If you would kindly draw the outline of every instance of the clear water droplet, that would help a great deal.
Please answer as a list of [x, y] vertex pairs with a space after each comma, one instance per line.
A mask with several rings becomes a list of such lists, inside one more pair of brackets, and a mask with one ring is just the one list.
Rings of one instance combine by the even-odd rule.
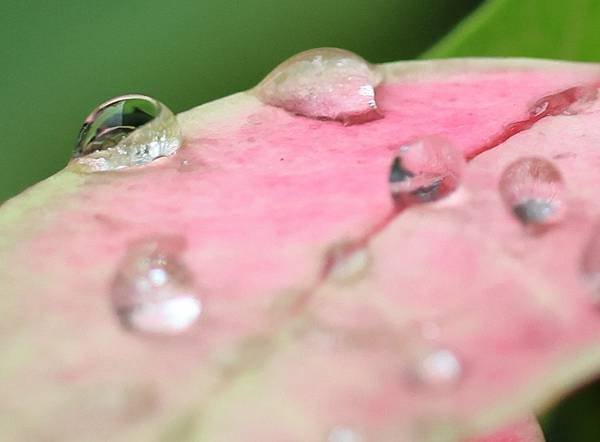
[[539, 117], [561, 115], [572, 115], [580, 113], [588, 109], [597, 98], [598, 94], [597, 88], [590, 86], [579, 86], [570, 88], [557, 93], [543, 97], [532, 105], [529, 112], [532, 117]]
[[119, 266], [111, 287], [111, 297], [115, 311], [121, 323], [125, 328], [142, 333], [164, 335], [179, 334], [189, 329], [197, 322], [202, 312], [202, 303], [195, 290], [191, 273], [182, 261], [180, 255], [184, 248], [185, 242], [183, 238], [178, 236], [160, 236], [146, 238], [131, 244]]
[[436, 201], [449, 195], [459, 187], [465, 164], [465, 160], [461, 152], [448, 141], [440, 137], [433, 136], [420, 139], [401, 146], [392, 162], [389, 179], [391, 194], [395, 202], [401, 206]]
[[600, 223], [597, 223], [592, 230], [592, 232], [588, 241], [584, 248], [581, 261], [581, 271], [584, 281], [591, 293], [593, 299], [596, 304], [600, 305]]
[[349, 241], [345, 241], [334, 245], [326, 252], [323, 270], [324, 275], [339, 283], [351, 283], [362, 277], [367, 271], [371, 261], [371, 257], [367, 248], [359, 244]]
[[189, 159], [183, 159], [179, 162], [178, 171], [183, 172], [191, 172], [196, 171], [199, 167], [197, 163]]
[[503, 200], [511, 212], [525, 225], [542, 226], [547, 226], [558, 222], [563, 218], [565, 210], [564, 203], [564, 186], [560, 172], [550, 161], [539, 157], [528, 157], [519, 159], [508, 166], [503, 173], [500, 180], [499, 189]]
[[338, 120], [346, 124], [358, 124], [376, 119], [382, 116], [378, 109], [375, 94], [375, 88], [381, 81], [381, 75], [367, 62], [356, 54], [345, 50], [333, 48], [319, 48], [297, 54], [275, 68], [256, 88], [257, 95], [264, 103], [283, 108], [292, 113], [318, 119]]
[[133, 94], [114, 98], [98, 106], [86, 119], [80, 131], [72, 161], [86, 171], [102, 171], [122, 169], [147, 164], [158, 158], [172, 155], [178, 150], [182, 141], [181, 131], [174, 115], [165, 105], [154, 99], [143, 95]]
[[463, 367], [462, 363], [456, 354], [451, 350], [444, 348], [438, 348], [424, 355], [418, 359], [415, 369], [415, 374], [417, 379], [421, 384], [433, 387], [438, 387], [455, 385], [462, 378], [463, 372]]
[[363, 440], [359, 434], [351, 428], [345, 427], [336, 427], [331, 430], [327, 439], [327, 442], [362, 442]]

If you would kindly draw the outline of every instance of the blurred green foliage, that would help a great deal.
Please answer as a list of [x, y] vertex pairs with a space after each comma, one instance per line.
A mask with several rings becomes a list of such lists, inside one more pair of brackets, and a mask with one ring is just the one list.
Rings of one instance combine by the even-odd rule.
[[334, 46], [350, 49], [373, 61], [381, 61], [415, 57], [438, 39], [480, 0], [347, 0], [343, 2], [259, 0], [237, 2], [218, 0], [182, 0], [167, 2], [163, 0], [107, 0], [100, 2], [88, 0], [49, 2], [24, 0], [3, 3], [0, 9], [1, 72], [0, 91], [0, 118], [2, 134], [0, 164], [0, 201], [63, 167], [69, 156], [80, 124], [92, 108], [109, 97], [125, 93], [140, 92], [156, 97], [178, 111], [252, 86], [275, 65], [292, 54], [311, 47]]
[[457, 27], [445, 38], [424, 55], [428, 58], [437, 57], [482, 56], [519, 56], [588, 61], [600, 61], [600, 0], [488, 0], [483, 6]]
[[549, 412], [542, 422], [546, 438], [546, 442], [595, 442], [600, 441], [600, 380], [599, 380], [574, 393], [559, 403], [559, 405]]

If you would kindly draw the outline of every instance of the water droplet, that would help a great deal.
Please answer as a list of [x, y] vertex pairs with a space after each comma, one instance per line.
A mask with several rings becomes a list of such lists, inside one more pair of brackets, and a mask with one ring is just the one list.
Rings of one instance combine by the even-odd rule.
[[597, 88], [590, 86], [579, 86], [567, 89], [555, 94], [549, 95], [542, 98], [532, 105], [529, 112], [531, 116], [536, 117], [553, 116], [562, 114], [565, 115], [572, 115], [580, 113], [589, 108], [598, 95]]
[[183, 172], [192, 172], [198, 169], [198, 165], [193, 161], [189, 159], [182, 159], [179, 163], [178, 171]]
[[573, 159], [577, 157], [577, 154], [574, 152], [564, 152], [556, 154], [553, 157], [553, 159], [559, 160], [568, 159]]
[[120, 169], [147, 164], [158, 158], [174, 154], [181, 145], [181, 131], [174, 115], [165, 105], [154, 99], [143, 95], [132, 94], [114, 98], [98, 106], [86, 119], [80, 131], [72, 161], [86, 171], [103, 171]]
[[113, 306], [121, 323], [125, 328], [142, 333], [168, 335], [177, 334], [188, 330], [200, 317], [202, 310], [202, 304], [194, 289], [193, 278], [189, 270], [181, 260], [180, 256], [186, 242], [180, 236], [166, 236], [149, 237], [131, 244], [119, 266], [111, 288]]
[[424, 355], [418, 359], [415, 369], [415, 374], [418, 381], [425, 385], [434, 387], [439, 386], [448, 386], [456, 384], [462, 378], [463, 372], [463, 367], [461, 362], [454, 352], [445, 348], [438, 348]]
[[331, 430], [328, 437], [327, 442], [361, 442], [363, 440], [359, 434], [352, 429], [347, 427], [336, 427]]
[[587, 243], [584, 248], [581, 261], [581, 269], [583, 278], [589, 289], [590, 290], [595, 303], [600, 304], [600, 222], [594, 226], [594, 227]]
[[381, 75], [366, 61], [352, 52], [334, 48], [319, 48], [297, 54], [275, 68], [256, 88], [257, 95], [264, 103], [283, 108], [292, 113], [318, 119], [340, 120], [345, 124], [355, 124], [370, 121], [381, 117], [375, 98], [375, 88], [381, 81]]
[[371, 261], [370, 253], [366, 247], [350, 241], [345, 241], [334, 245], [326, 252], [323, 270], [323, 274], [328, 277], [339, 283], [351, 283], [362, 277], [367, 271]]
[[506, 168], [500, 180], [499, 189], [503, 200], [511, 212], [525, 225], [546, 226], [553, 224], [561, 220], [564, 215], [565, 209], [563, 200], [564, 186], [560, 172], [551, 162], [543, 158], [535, 157], [527, 157], [515, 161]]
[[459, 187], [465, 163], [462, 153], [449, 142], [441, 137], [432, 136], [420, 139], [411, 143], [402, 145], [392, 162], [389, 178], [391, 194], [395, 202], [401, 206], [435, 201], [447, 196]]

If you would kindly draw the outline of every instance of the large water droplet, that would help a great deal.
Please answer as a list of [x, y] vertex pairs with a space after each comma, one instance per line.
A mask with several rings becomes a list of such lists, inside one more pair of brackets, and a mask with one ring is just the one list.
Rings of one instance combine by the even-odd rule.
[[381, 75], [366, 61], [352, 52], [334, 48], [320, 48], [303, 52], [292, 57], [275, 68], [256, 88], [257, 95], [265, 103], [285, 109], [290, 112], [312, 118], [337, 120], [347, 124], [355, 124], [373, 120], [381, 117], [375, 98], [375, 88], [381, 81]]
[[180, 146], [182, 137], [179, 126], [173, 114], [165, 105], [154, 99], [143, 95], [132, 94], [114, 98], [98, 106], [86, 119], [80, 131], [72, 161], [87, 171], [103, 171], [120, 169], [147, 164], [158, 158], [174, 154]]
[[583, 251], [581, 262], [581, 269], [584, 280], [590, 290], [595, 303], [600, 304], [600, 222], [593, 229], [590, 237]]
[[419, 382], [424, 385], [435, 387], [450, 386], [455, 384], [462, 378], [463, 372], [463, 366], [457, 355], [451, 350], [444, 348], [439, 348], [425, 354], [421, 357], [417, 359], [416, 365], [414, 368], [414, 374]]
[[564, 194], [564, 186], [560, 172], [551, 162], [543, 158], [535, 157], [527, 157], [515, 161], [506, 168], [500, 180], [499, 189], [503, 200], [511, 212], [525, 225], [546, 226], [553, 224], [561, 220], [565, 213]]
[[194, 289], [193, 278], [189, 270], [182, 261], [180, 256], [185, 242], [181, 236], [155, 236], [141, 240], [130, 245], [124, 258], [120, 263], [111, 288], [111, 295], [114, 308], [122, 325], [128, 329], [144, 333], [168, 335], [178, 334], [187, 330], [199, 319], [202, 311], [202, 303]]
[[345, 241], [334, 245], [326, 252], [323, 270], [323, 274], [328, 277], [339, 283], [349, 283], [355, 281], [364, 275], [368, 269], [371, 259], [370, 254], [367, 248], [359, 244], [349, 241]]
[[461, 152], [448, 141], [440, 137], [433, 136], [420, 139], [411, 143], [402, 145], [392, 162], [389, 178], [391, 194], [395, 202], [401, 206], [435, 201], [447, 196], [458, 188], [464, 170], [465, 160]]
[[580, 113], [589, 108], [593, 102], [598, 96], [598, 92], [597, 88], [590, 86], [579, 86], [570, 88], [555, 94], [549, 95], [542, 98], [532, 105], [530, 109], [530, 115], [534, 117], [553, 116], [562, 114], [565, 115], [572, 115]]

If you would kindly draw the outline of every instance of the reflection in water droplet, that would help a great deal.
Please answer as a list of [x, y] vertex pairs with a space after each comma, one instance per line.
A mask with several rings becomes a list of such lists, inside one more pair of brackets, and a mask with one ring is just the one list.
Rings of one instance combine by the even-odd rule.
[[257, 95], [264, 103], [283, 108], [290, 112], [312, 118], [337, 120], [347, 124], [355, 124], [370, 121], [381, 117], [377, 107], [375, 96], [375, 88], [381, 81], [381, 75], [363, 59], [352, 52], [333, 48], [320, 48], [303, 52], [292, 57], [275, 68], [256, 88]]
[[417, 378], [420, 383], [429, 386], [447, 386], [456, 384], [461, 379], [463, 372], [463, 368], [461, 362], [455, 353], [448, 349], [440, 348], [426, 354], [418, 360], [417, 366], [415, 372]]
[[449, 142], [443, 138], [434, 136], [420, 139], [400, 147], [392, 162], [389, 178], [391, 194], [395, 202], [400, 206], [436, 201], [447, 196], [459, 187], [465, 164], [463, 154]]
[[530, 115], [534, 117], [554, 116], [562, 114], [567, 115], [572, 115], [580, 113], [588, 109], [597, 98], [598, 94], [597, 88], [590, 86], [579, 86], [564, 90], [558, 93], [546, 96], [542, 98], [532, 105], [530, 109]]
[[344, 427], [336, 427], [330, 431], [327, 442], [362, 442], [362, 439], [359, 434], [350, 428]]
[[565, 208], [563, 199], [564, 187], [559, 170], [549, 161], [543, 158], [534, 157], [520, 158], [508, 166], [503, 173], [499, 184], [499, 188], [502, 198], [509, 209], [523, 224], [529, 225], [546, 226], [560, 221], [564, 215]]
[[335, 281], [339, 283], [348, 283], [353, 282], [362, 277], [368, 269], [371, 259], [370, 254], [367, 248], [358, 244], [349, 241], [345, 241], [332, 246], [327, 252], [325, 256], [325, 261], [323, 269], [323, 274], [330, 277]]
[[180, 255], [184, 247], [184, 238], [177, 236], [155, 236], [141, 240], [130, 245], [124, 258], [119, 266], [111, 288], [111, 295], [114, 308], [122, 325], [128, 329], [142, 333], [167, 335], [180, 333], [190, 328], [200, 317], [202, 310], [202, 304], [194, 289], [192, 274], [181, 260]]
[[594, 227], [586, 245], [583, 251], [581, 262], [581, 270], [583, 278], [588, 287], [591, 292], [594, 302], [600, 305], [600, 222], [594, 226]]
[[163, 104], [152, 98], [142, 95], [133, 94], [114, 98], [102, 104], [87, 117], [80, 131], [73, 157], [74, 163], [87, 171], [99, 171], [114, 170], [147, 164], [158, 158], [174, 154], [181, 145], [181, 131], [173, 113]]

